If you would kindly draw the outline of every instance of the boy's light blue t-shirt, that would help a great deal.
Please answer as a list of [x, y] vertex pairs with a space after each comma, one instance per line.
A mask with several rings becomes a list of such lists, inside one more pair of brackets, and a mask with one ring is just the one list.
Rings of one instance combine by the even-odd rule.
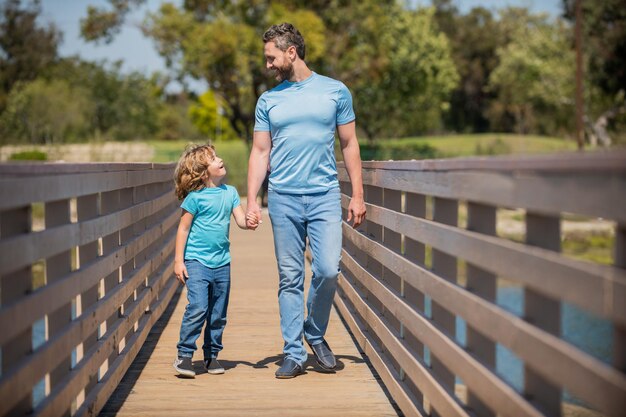
[[322, 192], [338, 187], [336, 163], [334, 152], [334, 141], [336, 126], [346, 124], [355, 120], [351, 94], [342, 82], [314, 73], [308, 78], [299, 82], [284, 81], [274, 88], [262, 94], [257, 103], [255, 115], [255, 131], [270, 131], [272, 146], [270, 157], [270, 166], [269, 189], [283, 193], [300, 194], [308, 194]]
[[181, 204], [181, 208], [187, 211], [193, 215], [193, 220], [186, 244], [184, 256], [184, 260], [197, 260], [207, 267], [216, 268], [227, 264], [231, 261], [229, 235], [230, 217], [233, 209], [240, 205], [240, 199], [235, 187], [223, 184], [217, 187], [212, 187], [190, 192]]

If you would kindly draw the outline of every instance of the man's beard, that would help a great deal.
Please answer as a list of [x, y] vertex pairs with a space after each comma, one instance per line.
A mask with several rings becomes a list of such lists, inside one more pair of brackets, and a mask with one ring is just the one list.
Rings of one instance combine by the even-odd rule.
[[293, 64], [290, 62], [288, 62], [282, 67], [275, 69], [276, 79], [281, 82], [285, 80], [289, 80], [292, 77], [293, 73]]

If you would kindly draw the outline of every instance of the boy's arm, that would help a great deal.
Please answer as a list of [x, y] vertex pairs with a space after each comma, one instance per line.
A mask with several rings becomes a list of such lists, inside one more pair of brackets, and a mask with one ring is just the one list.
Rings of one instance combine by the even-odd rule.
[[350, 222], [353, 218], [353, 227], [355, 228], [359, 226], [365, 218], [366, 214], [366, 209], [363, 197], [362, 172], [362, 165], [360, 155], [360, 150], [356, 134], [355, 121], [346, 124], [337, 126], [337, 131], [345, 164], [352, 186], [352, 197], [349, 204], [347, 221]]
[[236, 223], [239, 228], [244, 229], [248, 229], [248, 228], [246, 224], [246, 214], [245, 214], [241, 205], [239, 205], [235, 208], [234, 208], [232, 213]]
[[178, 280], [185, 286], [185, 278], [188, 278], [188, 274], [184, 262], [184, 252], [189, 232], [193, 219], [193, 215], [187, 211], [183, 209], [176, 235], [175, 248], [175, 259], [174, 272]]

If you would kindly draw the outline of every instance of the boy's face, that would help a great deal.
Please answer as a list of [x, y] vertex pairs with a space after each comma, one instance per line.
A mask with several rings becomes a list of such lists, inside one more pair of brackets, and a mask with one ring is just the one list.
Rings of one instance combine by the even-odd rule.
[[223, 161], [219, 156], [215, 155], [215, 157], [209, 165], [208, 170], [209, 178], [214, 180], [223, 178], [226, 174], [226, 169]]

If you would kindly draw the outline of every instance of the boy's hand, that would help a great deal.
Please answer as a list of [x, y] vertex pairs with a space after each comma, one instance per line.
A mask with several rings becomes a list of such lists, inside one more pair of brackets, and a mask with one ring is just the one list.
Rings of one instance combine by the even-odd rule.
[[249, 211], [246, 215], [246, 225], [249, 229], [254, 230], [262, 223], [259, 218], [257, 214], [255, 212]]
[[183, 261], [177, 261], [179, 262], [175, 262], [174, 272], [177, 278], [181, 284], [185, 285], [186, 283], [186, 278], [188, 278], [188, 273], [186, 269], [185, 265]]

